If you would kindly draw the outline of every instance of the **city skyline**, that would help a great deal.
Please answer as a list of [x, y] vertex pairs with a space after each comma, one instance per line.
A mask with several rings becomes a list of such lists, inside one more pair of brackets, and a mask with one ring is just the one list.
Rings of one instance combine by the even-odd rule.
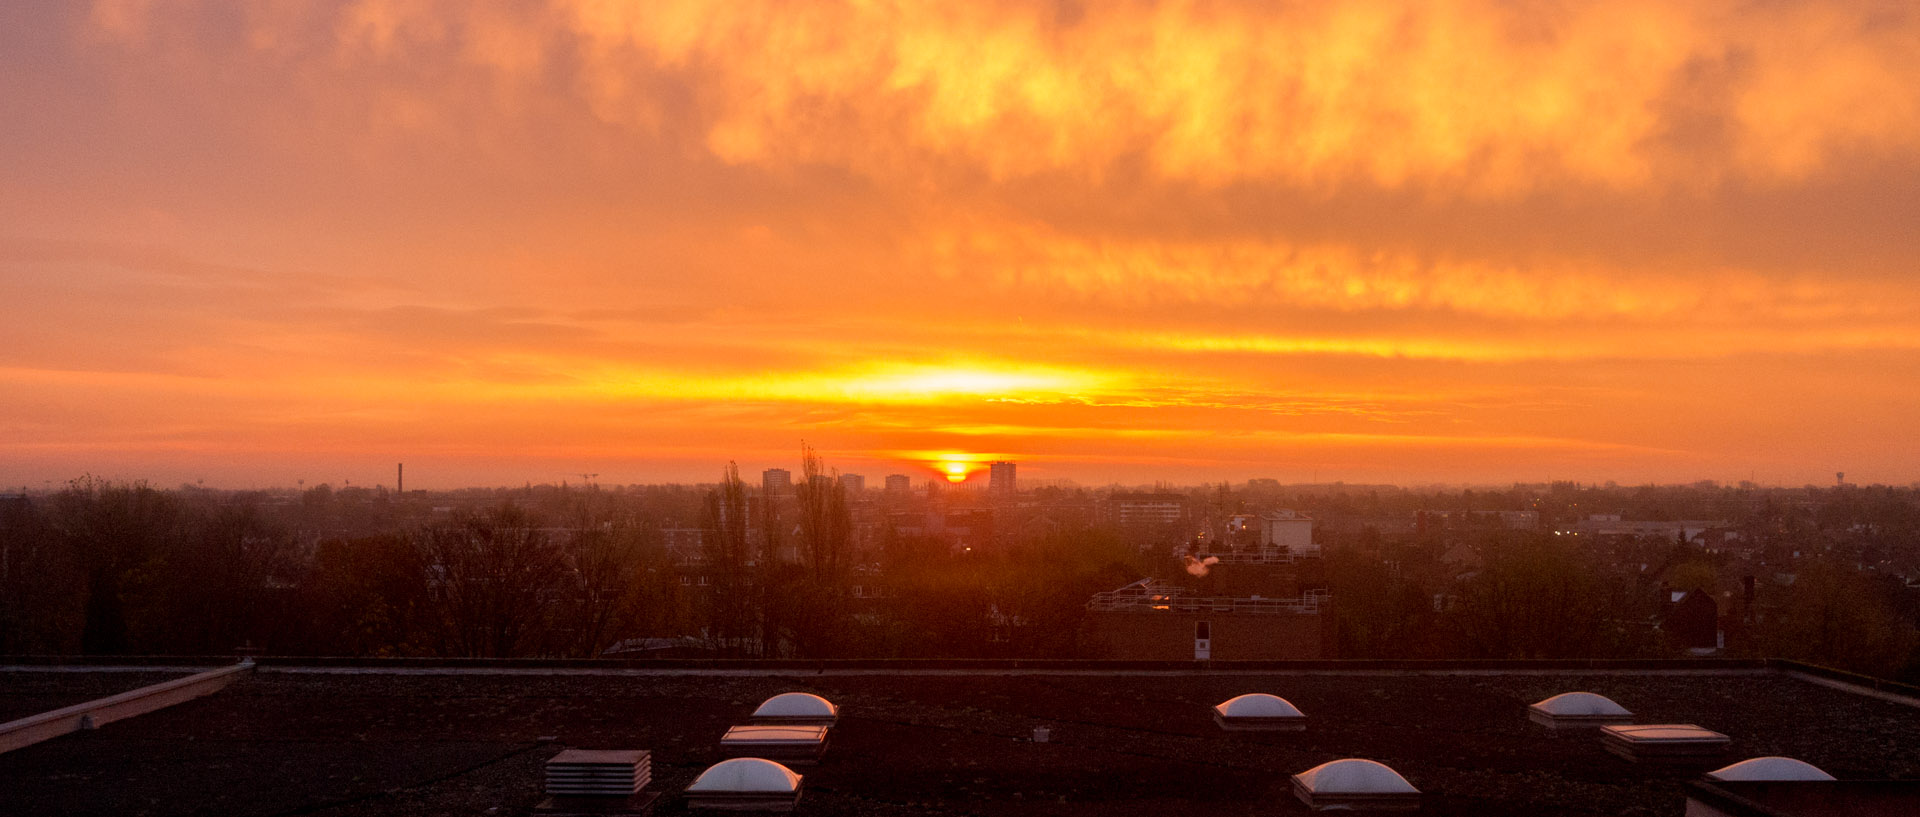
[[1920, 243], [1920, 15], [1895, 2], [1630, 3], [1583, 9], [1458, 0], [1420, 4], [753, 4], [542, 2], [499, 8], [435, 2], [146, 3], [107, 0], [0, 7], [0, 357], [0, 486], [38, 489], [80, 476], [231, 487], [393, 483], [396, 461], [419, 489], [563, 482], [591, 472], [602, 483], [712, 482], [730, 460], [749, 473], [798, 466], [803, 440], [839, 473], [941, 479], [958, 462], [981, 487], [992, 461], [1018, 462], [1021, 483], [1322, 482], [1473, 485], [1555, 481], [1641, 483], [1898, 484], [1920, 481]]

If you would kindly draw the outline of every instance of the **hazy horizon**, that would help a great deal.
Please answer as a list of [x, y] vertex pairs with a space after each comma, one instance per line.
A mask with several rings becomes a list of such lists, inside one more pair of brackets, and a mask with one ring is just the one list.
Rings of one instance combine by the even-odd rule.
[[[1282, 488], [1349, 486], [1382, 486], [1411, 492], [1478, 490], [1501, 491], [1519, 487], [1574, 483], [1583, 488], [1694, 487], [1708, 482], [1727, 489], [1748, 487], [1763, 490], [1837, 487], [1837, 474], [1828, 474], [1828, 482], [1775, 482], [1704, 477], [1688, 480], [1578, 479], [1558, 476], [1539, 479], [1441, 481], [1427, 480], [1285, 478], [1252, 473], [1226, 478], [1184, 480], [1170, 479], [1110, 479], [1093, 481], [1023, 472], [1019, 476], [1020, 490], [1050, 487], [1097, 490], [1165, 487], [1172, 490], [1202, 489], [1224, 484], [1245, 488], [1251, 480], [1273, 480]], [[395, 490], [397, 473], [390, 467], [384, 477], [295, 478], [284, 481], [225, 482], [201, 477], [171, 479], [89, 471], [58, 479], [49, 478], [34, 482], [0, 480], [0, 493], [18, 489], [31, 493], [55, 492], [85, 479], [125, 484], [145, 484], [164, 490], [183, 486], [222, 491], [296, 491], [326, 485], [333, 489], [356, 488]], [[725, 463], [719, 463], [709, 473], [690, 475], [684, 478], [628, 479], [617, 473], [580, 472], [545, 478], [528, 477], [518, 481], [458, 482], [443, 474], [417, 474], [411, 466], [406, 473], [406, 489], [439, 492], [512, 490], [528, 487], [616, 488], [678, 485], [710, 487], [719, 483]], [[912, 477], [912, 491], [921, 492], [929, 482], [940, 482], [942, 489], [984, 493], [989, 481], [984, 460], [961, 480], [951, 480], [946, 472], [915, 462], [892, 470], [840, 468], [829, 462], [823, 463], [832, 475], [853, 474], [864, 477], [866, 490], [882, 491], [884, 478], [897, 473]], [[740, 466], [740, 474], [752, 490], [759, 490], [762, 470], [782, 467], [797, 476], [798, 462]], [[1920, 488], [1920, 481], [1901, 483], [1857, 479], [1845, 473], [1845, 487]]]

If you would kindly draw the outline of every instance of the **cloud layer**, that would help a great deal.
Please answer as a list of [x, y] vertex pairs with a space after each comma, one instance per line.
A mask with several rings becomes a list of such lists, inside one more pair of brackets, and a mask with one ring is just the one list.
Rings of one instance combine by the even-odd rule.
[[784, 458], [802, 436], [858, 470], [904, 469], [929, 452], [978, 452], [1033, 462], [1035, 473], [1099, 480], [1272, 475], [1373, 480], [1812, 478], [1838, 470], [1898, 483], [1915, 479], [1897, 419], [1920, 410], [1912, 362], [1920, 342], [1920, 246], [1920, 15], [1903, 3], [888, 3], [732, 4], [558, 0], [500, 8], [431, 0], [243, 4], [106, 0], [90, 7], [20, 6], [0, 14], [0, 183], [0, 438], [24, 457], [0, 468], [0, 482], [54, 479], [81, 471], [289, 481], [304, 459], [346, 471], [404, 455], [461, 481], [516, 481], [581, 462], [635, 479], [702, 478], [724, 459]]

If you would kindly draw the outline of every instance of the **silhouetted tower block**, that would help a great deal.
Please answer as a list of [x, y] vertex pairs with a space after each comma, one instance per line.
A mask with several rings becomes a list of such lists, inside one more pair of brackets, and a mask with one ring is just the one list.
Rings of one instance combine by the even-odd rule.
[[989, 494], [996, 497], [1009, 498], [1017, 494], [1016, 479], [1016, 463], [1009, 461], [997, 461], [990, 463], [989, 471]]
[[794, 493], [793, 485], [790, 470], [778, 468], [771, 468], [763, 471], [763, 492], [769, 496], [790, 495]]

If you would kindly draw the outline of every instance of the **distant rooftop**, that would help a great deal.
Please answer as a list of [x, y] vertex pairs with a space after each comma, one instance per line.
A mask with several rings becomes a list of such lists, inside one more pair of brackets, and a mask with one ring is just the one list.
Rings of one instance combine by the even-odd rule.
[[1098, 593], [1088, 602], [1088, 610], [1107, 612], [1140, 612], [1158, 610], [1187, 611], [1204, 611], [1257, 614], [1317, 614], [1328, 601], [1328, 593], [1323, 589], [1311, 590], [1297, 597], [1279, 598], [1198, 596], [1189, 588], [1171, 585], [1150, 578], [1141, 580], [1115, 590]]

